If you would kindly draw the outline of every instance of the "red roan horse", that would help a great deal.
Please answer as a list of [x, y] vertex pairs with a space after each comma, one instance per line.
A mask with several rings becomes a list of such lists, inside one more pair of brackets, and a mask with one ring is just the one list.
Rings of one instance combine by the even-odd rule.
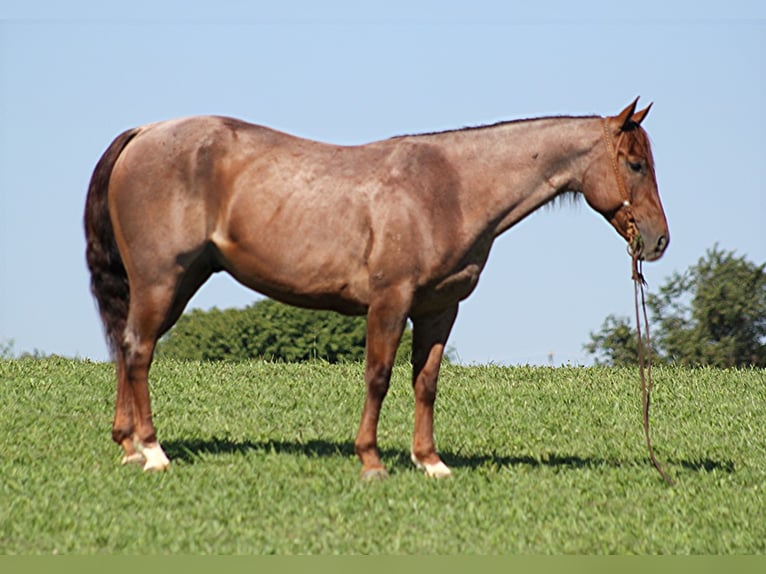
[[367, 315], [366, 364], [366, 397], [355, 445], [365, 479], [386, 476], [377, 448], [377, 427], [381, 406], [388, 389], [394, 356], [408, 317], [413, 323], [412, 363], [415, 412], [411, 460], [429, 476], [443, 477], [451, 474], [436, 452], [433, 437], [433, 409], [442, 354], [461, 301], [474, 290], [494, 239], [530, 213], [565, 192], [577, 192], [626, 239], [633, 255], [648, 261], [660, 258], [669, 242], [668, 227], [658, 193], [648, 137], [640, 125], [650, 108], [636, 112], [636, 100], [615, 117], [551, 117], [498, 123], [490, 126], [398, 137], [359, 146], [343, 146], [314, 142], [229, 118], [199, 117], [162, 122], [131, 129], [118, 136], [97, 163], [89, 186], [84, 218], [91, 283], [117, 367], [117, 395], [112, 437], [124, 450], [123, 463], [141, 463], [145, 470], [163, 470], [170, 464], [158, 441], [151, 415], [148, 374], [157, 339], [175, 323], [190, 298], [213, 273], [225, 270], [243, 284], [270, 297], [293, 305]]

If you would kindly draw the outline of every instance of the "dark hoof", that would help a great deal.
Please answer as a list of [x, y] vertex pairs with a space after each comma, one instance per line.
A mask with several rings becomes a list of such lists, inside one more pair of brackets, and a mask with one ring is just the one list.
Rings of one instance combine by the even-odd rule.
[[383, 468], [371, 468], [373, 469], [363, 470], [361, 474], [361, 480], [367, 482], [385, 480], [388, 476], [387, 471]]

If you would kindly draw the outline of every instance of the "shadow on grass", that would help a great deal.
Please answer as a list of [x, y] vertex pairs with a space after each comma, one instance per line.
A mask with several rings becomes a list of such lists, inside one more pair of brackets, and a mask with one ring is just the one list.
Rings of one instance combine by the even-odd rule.
[[[354, 444], [350, 441], [309, 440], [305, 442], [273, 440], [259, 441], [237, 441], [226, 438], [207, 439], [171, 440], [162, 443], [164, 450], [171, 459], [180, 460], [193, 465], [201, 458], [210, 455], [245, 454], [256, 452], [295, 455], [310, 457], [355, 457]], [[647, 460], [623, 460], [548, 453], [538, 457], [489, 454], [469, 455], [457, 454], [442, 450], [441, 455], [447, 465], [455, 469], [464, 468], [475, 469], [483, 467], [542, 467], [574, 469], [608, 467], [616, 468], [651, 463]], [[677, 465], [694, 472], [706, 472], [717, 471], [731, 473], [735, 471], [734, 463], [728, 460], [718, 461], [706, 458], [691, 460], [667, 460], [668, 464]], [[408, 454], [399, 449], [380, 448], [381, 457], [392, 470], [412, 467]]]
[[310, 457], [346, 457], [354, 455], [354, 445], [351, 441], [337, 442], [318, 440], [310, 440], [305, 442], [272, 440], [262, 441], [237, 441], [226, 438], [213, 438], [207, 439], [173, 440], [163, 441], [162, 446], [168, 456], [172, 459], [182, 460], [188, 463], [196, 463], [201, 456], [214, 455], [259, 453], [271, 453], [295, 455]]
[[[463, 467], [474, 468], [485, 466], [508, 467], [526, 466], [531, 467], [569, 468], [573, 469], [611, 467], [616, 468], [646, 464], [652, 466], [648, 458], [625, 460], [594, 457], [582, 457], [575, 455], [561, 455], [553, 453], [547, 453], [539, 457], [528, 456], [474, 455], [465, 456], [445, 453], [441, 456], [447, 465], [457, 468]], [[714, 470], [729, 473], [733, 473], [735, 469], [733, 461], [717, 461], [707, 458], [694, 460], [667, 460], [669, 465], [678, 465], [688, 470], [698, 472], [702, 471], [709, 472]]]

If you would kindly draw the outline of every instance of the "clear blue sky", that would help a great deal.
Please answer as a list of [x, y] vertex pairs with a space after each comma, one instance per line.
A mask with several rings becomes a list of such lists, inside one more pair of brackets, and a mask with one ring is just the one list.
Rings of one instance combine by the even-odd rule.
[[[106, 360], [101, 328], [88, 287], [81, 219], [87, 184], [95, 162], [114, 136], [127, 127], [178, 116], [213, 113], [230, 115], [311, 138], [343, 144], [360, 143], [395, 135], [552, 114], [614, 114], [638, 95], [655, 104], [644, 125], [652, 138], [660, 187], [673, 239], [664, 260], [645, 267], [650, 284], [657, 287], [673, 272], [688, 268], [716, 242], [758, 263], [766, 261], [765, 117], [766, 11], [764, 2], [459, 2], [132, 2], [130, 3], [5, 1], [0, 9], [0, 343], [13, 339], [15, 353], [32, 350]], [[555, 363], [588, 364], [582, 345], [609, 313], [632, 314], [632, 287], [624, 244], [607, 223], [583, 205], [538, 212], [498, 239], [476, 292], [462, 305], [451, 341], [463, 363], [547, 364], [551, 352]], [[257, 295], [220, 274], [191, 301], [196, 308], [245, 306]]]

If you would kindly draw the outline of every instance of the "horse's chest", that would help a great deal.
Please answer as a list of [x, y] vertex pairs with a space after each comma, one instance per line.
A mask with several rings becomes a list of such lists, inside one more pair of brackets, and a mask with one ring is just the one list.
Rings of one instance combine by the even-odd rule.
[[436, 285], [436, 292], [452, 296], [457, 300], [463, 299], [471, 293], [477, 284], [481, 269], [478, 264], [470, 264], [445, 278]]
[[481, 265], [472, 263], [448, 275], [421, 291], [417, 298], [417, 309], [422, 312], [429, 312], [449, 307], [469, 296], [476, 286], [481, 270]]

